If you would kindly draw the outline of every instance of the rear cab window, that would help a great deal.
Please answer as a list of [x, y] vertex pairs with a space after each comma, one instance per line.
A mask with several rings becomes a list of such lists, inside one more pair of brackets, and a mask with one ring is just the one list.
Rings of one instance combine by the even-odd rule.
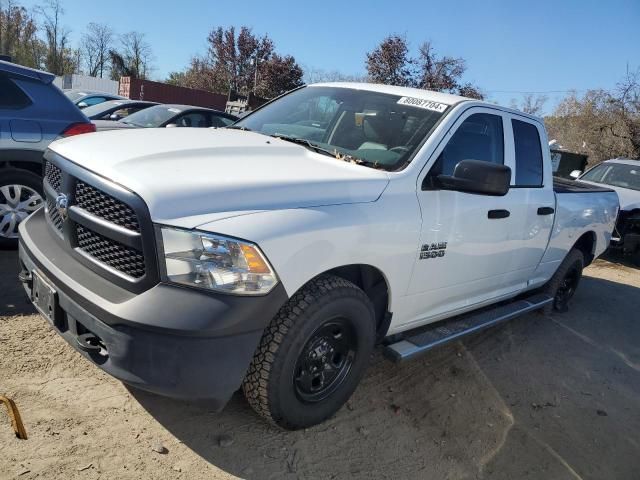
[[515, 181], [515, 186], [520, 187], [541, 187], [543, 184], [543, 159], [540, 136], [537, 128], [535, 124], [515, 119], [511, 119], [512, 125], [514, 141], [516, 170]]
[[0, 109], [19, 109], [27, 107], [32, 103], [29, 97], [11, 78], [4, 74], [0, 73]]

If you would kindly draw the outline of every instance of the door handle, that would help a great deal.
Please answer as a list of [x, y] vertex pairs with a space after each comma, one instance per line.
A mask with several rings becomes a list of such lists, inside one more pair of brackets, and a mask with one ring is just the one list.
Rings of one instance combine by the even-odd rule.
[[537, 210], [537, 214], [540, 215], [549, 215], [553, 214], [555, 210], [554, 209], [553, 207], [539, 207]]
[[510, 211], [503, 209], [498, 209], [494, 210], [489, 210], [488, 213], [488, 218], [491, 219], [499, 219], [506, 218], [510, 216]]

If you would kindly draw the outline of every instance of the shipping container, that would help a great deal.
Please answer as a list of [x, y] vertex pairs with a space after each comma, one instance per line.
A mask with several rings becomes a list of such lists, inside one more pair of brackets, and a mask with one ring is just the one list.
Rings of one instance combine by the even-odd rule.
[[119, 94], [130, 99], [137, 100], [153, 101], [163, 103], [192, 105], [220, 110], [224, 111], [227, 99], [226, 95], [214, 93], [206, 91], [187, 88], [148, 80], [139, 79], [128, 77], [121, 77], [120, 84]]
[[76, 74], [69, 74], [62, 76], [55, 77], [54, 84], [61, 89], [66, 90], [72, 89], [93, 91], [114, 94], [118, 94], [119, 82], [115, 81], [109, 79]]

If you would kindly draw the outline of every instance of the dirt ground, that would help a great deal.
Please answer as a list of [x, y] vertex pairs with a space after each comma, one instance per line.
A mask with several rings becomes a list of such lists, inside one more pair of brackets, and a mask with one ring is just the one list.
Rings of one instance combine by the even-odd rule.
[[367, 375], [347, 406], [327, 423], [305, 431], [287, 433], [265, 425], [250, 409], [239, 393], [222, 413], [214, 413], [204, 404], [178, 402], [130, 389], [106, 375], [75, 352], [27, 305], [16, 279], [16, 252], [0, 252], [0, 393], [12, 397], [19, 406], [30, 439], [15, 439], [6, 414], [0, 410], [0, 478], [28, 479], [230, 479], [331, 478], [402, 479], [640, 479], [640, 271], [621, 264], [601, 260], [589, 268], [569, 312], [546, 319], [534, 313], [439, 350], [398, 367], [375, 354]]

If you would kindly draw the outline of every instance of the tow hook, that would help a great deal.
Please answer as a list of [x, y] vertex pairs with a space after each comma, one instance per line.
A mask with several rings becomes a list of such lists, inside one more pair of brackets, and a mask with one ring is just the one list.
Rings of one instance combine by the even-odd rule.
[[106, 357], [108, 354], [106, 347], [102, 340], [99, 337], [92, 333], [85, 333], [77, 337], [77, 344], [80, 349], [86, 352], [98, 354]]
[[27, 434], [15, 402], [7, 397], [0, 395], [0, 401], [6, 405], [11, 422], [11, 424], [17, 438], [25, 440], [27, 439]]
[[31, 287], [33, 279], [31, 272], [27, 270], [21, 270], [18, 275], [18, 278], [20, 282], [27, 285]]

